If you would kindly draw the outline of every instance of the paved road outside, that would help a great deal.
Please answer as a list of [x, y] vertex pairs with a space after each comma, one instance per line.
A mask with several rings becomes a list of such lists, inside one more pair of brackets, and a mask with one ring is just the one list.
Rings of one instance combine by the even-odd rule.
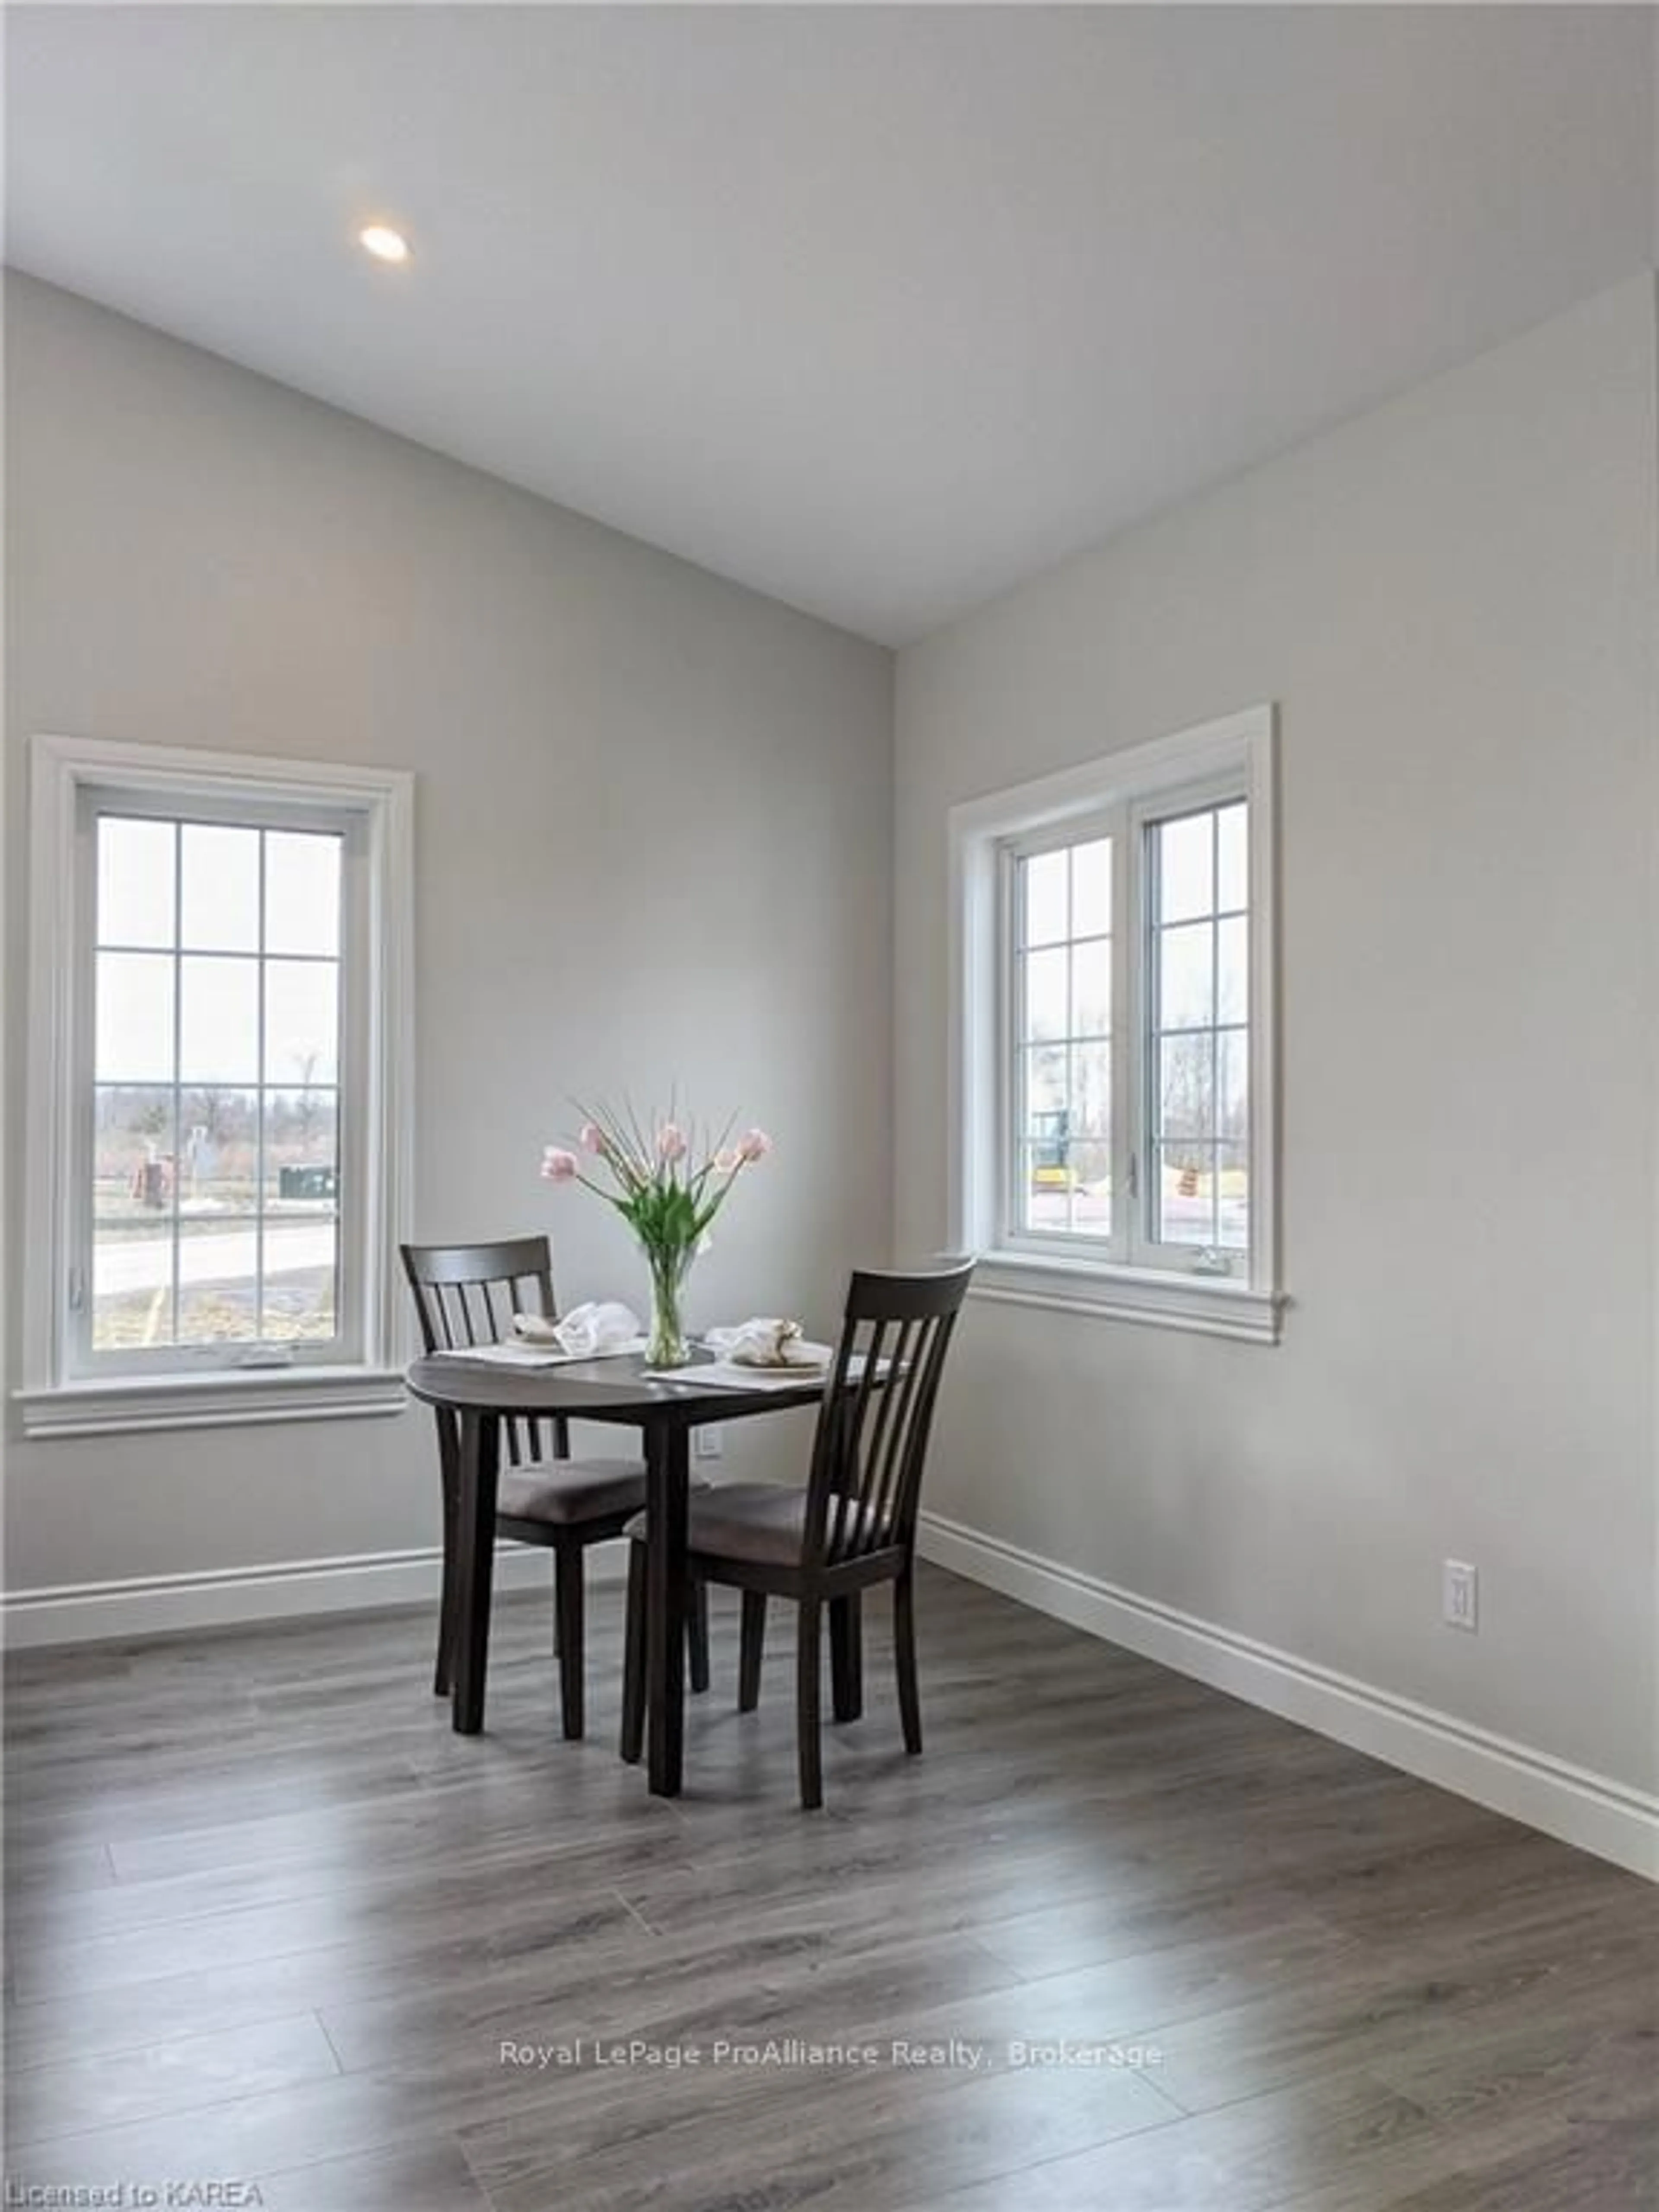
[[[109, 1241], [97, 1249], [94, 1264], [95, 1295], [100, 1299], [171, 1286], [173, 1249], [168, 1236]], [[191, 1236], [188, 1219], [178, 1248], [180, 1285], [252, 1280], [257, 1267], [256, 1239], [252, 1227]], [[334, 1258], [334, 1223], [310, 1219], [266, 1223], [264, 1236], [264, 1273], [267, 1278], [279, 1273], [331, 1267]]]

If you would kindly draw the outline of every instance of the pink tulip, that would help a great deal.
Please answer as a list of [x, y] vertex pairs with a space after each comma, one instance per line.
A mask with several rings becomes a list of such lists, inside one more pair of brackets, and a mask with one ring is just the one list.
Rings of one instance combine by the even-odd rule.
[[542, 1177], [556, 1183], [567, 1182], [576, 1178], [580, 1170], [580, 1164], [574, 1153], [564, 1148], [549, 1146], [544, 1152], [541, 1171]]
[[585, 1151], [596, 1155], [602, 1154], [605, 1148], [605, 1139], [604, 1133], [597, 1124], [592, 1121], [583, 1123], [579, 1133], [579, 1143]]
[[741, 1163], [742, 1156], [736, 1146], [726, 1146], [717, 1152], [714, 1158], [714, 1165], [718, 1173], [729, 1176], [734, 1172]]
[[764, 1158], [772, 1148], [772, 1140], [765, 1132], [758, 1128], [752, 1128], [746, 1133], [738, 1147], [739, 1155], [744, 1161], [750, 1163], [757, 1162]]
[[684, 1158], [689, 1148], [685, 1135], [677, 1124], [668, 1121], [657, 1132], [656, 1148], [659, 1158], [665, 1163], [674, 1163]]

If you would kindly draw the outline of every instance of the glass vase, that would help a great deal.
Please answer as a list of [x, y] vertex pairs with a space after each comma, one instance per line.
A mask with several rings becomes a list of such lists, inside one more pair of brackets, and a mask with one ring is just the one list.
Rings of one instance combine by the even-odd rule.
[[682, 1321], [681, 1303], [684, 1283], [694, 1254], [678, 1247], [666, 1249], [646, 1249], [652, 1279], [652, 1310], [646, 1357], [647, 1364], [655, 1370], [687, 1366], [692, 1356]]

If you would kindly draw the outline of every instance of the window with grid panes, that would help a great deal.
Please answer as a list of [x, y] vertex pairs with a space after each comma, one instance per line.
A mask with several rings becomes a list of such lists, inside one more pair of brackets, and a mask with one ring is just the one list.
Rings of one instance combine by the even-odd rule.
[[88, 800], [93, 877], [91, 1146], [80, 1165], [88, 1233], [79, 1305], [88, 1358], [125, 1364], [179, 1350], [342, 1349], [342, 1222], [341, 1115], [356, 1103], [342, 1084], [342, 1025], [350, 1009], [343, 976], [348, 950], [343, 892], [350, 824], [322, 821], [301, 828], [131, 811], [132, 800]]
[[1272, 1024], [1273, 713], [1255, 710], [952, 810], [956, 1000], [951, 1056], [958, 1090], [955, 1240], [981, 1254], [979, 1294], [1073, 1304], [1276, 1341], [1279, 1312], [1273, 1192], [1276, 1133]]
[[33, 741], [29, 1240], [33, 1258], [25, 1314], [22, 1422], [31, 1435], [397, 1407], [399, 1338], [392, 1265], [407, 1204], [410, 1127], [412, 779], [400, 771], [40, 737]]

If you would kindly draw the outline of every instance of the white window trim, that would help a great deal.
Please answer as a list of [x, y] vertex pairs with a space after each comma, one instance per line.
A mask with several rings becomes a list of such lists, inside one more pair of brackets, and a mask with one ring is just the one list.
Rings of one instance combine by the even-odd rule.
[[[1277, 940], [1277, 759], [1275, 708], [1265, 704], [953, 807], [949, 817], [951, 929], [949, 1057], [951, 1246], [981, 1255], [971, 1295], [996, 1301], [1088, 1313], [1260, 1343], [1277, 1343], [1285, 1303], [1279, 1277]], [[1008, 841], [1040, 836], [1224, 776], [1241, 785], [1249, 805], [1250, 1020], [1252, 1242], [1248, 1279], [1122, 1263], [1101, 1255], [1013, 1249], [1000, 1231], [1005, 1044], [1003, 854]]]
[[[410, 1233], [413, 1161], [413, 777], [409, 772], [43, 734], [32, 739], [26, 1237], [21, 1387], [14, 1393], [26, 1436], [47, 1437], [397, 1412], [403, 1407], [404, 1323], [397, 1291], [398, 1246]], [[74, 1066], [77, 870], [73, 864], [82, 790], [113, 785], [183, 800], [309, 801], [363, 815], [370, 854], [368, 1092], [364, 1119], [367, 1203], [361, 1362], [72, 1379], [67, 1376], [66, 1285], [72, 1259], [76, 1200], [64, 1097]]]

